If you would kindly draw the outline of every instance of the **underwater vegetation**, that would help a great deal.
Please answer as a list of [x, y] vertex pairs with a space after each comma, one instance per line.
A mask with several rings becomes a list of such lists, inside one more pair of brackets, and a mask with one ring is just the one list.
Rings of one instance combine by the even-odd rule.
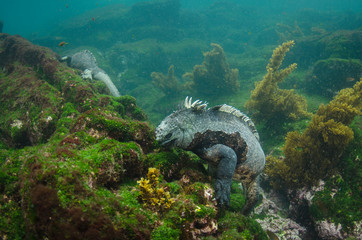
[[283, 151], [285, 157], [279, 158], [272, 156], [267, 157], [267, 166], [266, 170], [267, 174], [273, 177], [275, 187], [281, 187], [285, 185], [292, 189], [305, 186], [315, 185], [319, 179], [324, 179], [332, 176], [336, 173], [339, 162], [344, 151], [353, 138], [353, 131], [349, 126], [355, 117], [361, 114], [362, 81], [358, 81], [352, 88], [342, 89], [329, 104], [325, 105], [322, 104], [303, 133], [300, 133], [296, 131], [287, 133], [286, 142]]
[[138, 181], [140, 193], [139, 198], [145, 207], [149, 208], [157, 213], [162, 214], [165, 210], [169, 209], [174, 201], [170, 196], [170, 193], [161, 186], [159, 186], [160, 171], [155, 168], [149, 168], [146, 179], [142, 178]]
[[168, 70], [168, 73], [166, 77], [163, 73], [157, 72], [153, 72], [151, 73], [152, 83], [157, 87], [161, 89], [163, 93], [167, 96], [173, 96], [178, 94], [181, 89], [182, 91], [182, 86], [179, 85], [179, 82], [174, 72], [174, 65], [171, 65]]
[[307, 103], [304, 97], [294, 93], [294, 90], [279, 89], [278, 84], [282, 82], [298, 65], [294, 63], [285, 68], [280, 70], [279, 69], [286, 54], [294, 44], [294, 41], [288, 41], [277, 47], [273, 52], [273, 54], [266, 68], [268, 73], [264, 76], [263, 80], [255, 84], [255, 88], [252, 92], [250, 98], [245, 105], [249, 111], [253, 112], [255, 117], [259, 121], [263, 121], [272, 122], [277, 120], [278, 124], [282, 121], [295, 120], [299, 118], [309, 116], [307, 109]]
[[192, 80], [189, 84], [189, 88], [194, 90], [198, 93], [204, 95], [213, 95], [220, 94], [225, 95], [237, 92], [239, 89], [240, 85], [238, 81], [238, 69], [231, 69], [227, 61], [226, 56], [222, 47], [217, 44], [213, 43], [210, 45], [214, 48], [211, 51], [204, 53], [204, 60], [202, 65], [195, 65], [192, 72], [185, 73], [183, 77]]
[[220, 45], [213, 43], [212, 42], [213, 50], [204, 53], [204, 61], [202, 65], [195, 65], [192, 72], [185, 72], [182, 77], [186, 79], [187, 82], [181, 83], [175, 75], [174, 65], [170, 65], [167, 76], [160, 72], [151, 72], [152, 83], [164, 93], [168, 97], [172, 97], [174, 98], [180, 94], [180, 92], [192, 92], [203, 95], [226, 95], [238, 92], [240, 87], [240, 84], [238, 80], [238, 70], [230, 68], [223, 49]]

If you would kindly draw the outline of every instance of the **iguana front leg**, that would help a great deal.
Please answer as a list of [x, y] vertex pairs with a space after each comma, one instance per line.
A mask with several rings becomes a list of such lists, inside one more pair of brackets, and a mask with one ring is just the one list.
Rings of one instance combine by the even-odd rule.
[[237, 161], [237, 157], [235, 151], [229, 147], [221, 144], [216, 144], [209, 148], [205, 149], [201, 151], [200, 157], [209, 162], [208, 164], [217, 165], [215, 185], [216, 198], [220, 206], [225, 205], [229, 205], [230, 201], [231, 186], [232, 180], [236, 166]]

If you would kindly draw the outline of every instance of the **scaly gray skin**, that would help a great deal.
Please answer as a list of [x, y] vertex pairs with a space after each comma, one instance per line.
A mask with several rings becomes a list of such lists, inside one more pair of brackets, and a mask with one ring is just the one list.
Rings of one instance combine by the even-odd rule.
[[81, 70], [84, 71], [87, 69], [91, 71], [92, 75], [95, 79], [103, 81], [106, 85], [110, 91], [112, 95], [117, 97], [120, 96], [118, 90], [106, 72], [100, 68], [99, 68], [96, 60], [93, 54], [88, 50], [85, 50], [78, 52], [71, 56], [68, 61], [70, 66]]
[[216, 198], [220, 206], [224, 205], [228, 206], [230, 202], [230, 192], [232, 179], [240, 181], [243, 185], [247, 200], [243, 210], [244, 213], [248, 213], [256, 202], [258, 198], [257, 187], [258, 189], [257, 179], [258, 175], [263, 171], [265, 164], [265, 156], [259, 142], [259, 136], [253, 123], [245, 114], [234, 108], [225, 104], [207, 109], [207, 104], [199, 101], [192, 102], [192, 98], [186, 98], [183, 108], [173, 113], [165, 118], [156, 129], [156, 139], [163, 145], [167, 147], [178, 147], [192, 151], [200, 157], [208, 162], [211, 174], [215, 177], [215, 186]]

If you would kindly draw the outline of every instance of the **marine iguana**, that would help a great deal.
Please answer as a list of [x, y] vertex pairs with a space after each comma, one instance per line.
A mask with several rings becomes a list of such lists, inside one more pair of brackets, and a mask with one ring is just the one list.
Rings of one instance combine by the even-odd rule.
[[84, 50], [74, 54], [71, 56], [66, 56], [61, 59], [61, 60], [66, 61], [70, 65], [69, 66], [82, 70], [85, 74], [87, 73], [91, 73], [91, 74], [95, 79], [103, 81], [106, 85], [110, 91], [112, 95], [117, 97], [120, 96], [119, 92], [115, 85], [113, 83], [109, 76], [105, 71], [98, 67], [98, 65], [96, 59], [92, 53], [88, 50]]
[[179, 147], [194, 152], [202, 159], [208, 162], [210, 173], [216, 178], [215, 183], [215, 196], [219, 206], [228, 206], [230, 202], [230, 194], [232, 179], [236, 180], [242, 183], [246, 197], [246, 203], [243, 209], [243, 213], [248, 213], [256, 202], [258, 197], [257, 187], [258, 189], [257, 178], [264, 168], [265, 164], [265, 156], [263, 151], [259, 142], [259, 136], [253, 122], [243, 113], [233, 107], [226, 104], [207, 108], [207, 104], [197, 100], [192, 103], [192, 98], [186, 97], [184, 104], [181, 108], [165, 118], [156, 129], [156, 139], [163, 145], [167, 147]]

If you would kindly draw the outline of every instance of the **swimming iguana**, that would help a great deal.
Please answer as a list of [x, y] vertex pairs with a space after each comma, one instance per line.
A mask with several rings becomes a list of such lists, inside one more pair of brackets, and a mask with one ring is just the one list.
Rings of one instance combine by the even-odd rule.
[[215, 196], [220, 206], [224, 205], [228, 206], [230, 202], [230, 192], [232, 179], [242, 182], [247, 199], [243, 211], [244, 213], [248, 213], [256, 202], [258, 197], [257, 188], [257, 178], [264, 168], [265, 162], [265, 156], [259, 142], [259, 136], [253, 123], [247, 116], [236, 109], [226, 104], [208, 108], [206, 103], [199, 101], [192, 102], [192, 98], [186, 97], [184, 105], [181, 108], [165, 118], [156, 129], [156, 139], [163, 145], [169, 147], [178, 147], [192, 151], [200, 157], [208, 162], [210, 173], [216, 177], [215, 184]]

